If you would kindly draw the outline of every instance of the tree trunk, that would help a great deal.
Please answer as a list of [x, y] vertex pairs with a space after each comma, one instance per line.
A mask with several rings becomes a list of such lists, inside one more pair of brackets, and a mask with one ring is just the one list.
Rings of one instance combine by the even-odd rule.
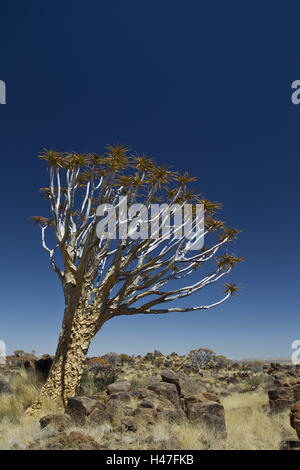
[[96, 325], [95, 317], [91, 314], [85, 315], [85, 312], [80, 307], [74, 308], [70, 307], [66, 307], [62, 326], [58, 344], [54, 360], [46, 382], [42, 388], [38, 398], [31, 407], [32, 410], [37, 410], [41, 408], [46, 400], [57, 401], [62, 401], [65, 408], [69, 397], [76, 395], [80, 382], [87, 353], [91, 342], [96, 333], [100, 329], [98, 324]]

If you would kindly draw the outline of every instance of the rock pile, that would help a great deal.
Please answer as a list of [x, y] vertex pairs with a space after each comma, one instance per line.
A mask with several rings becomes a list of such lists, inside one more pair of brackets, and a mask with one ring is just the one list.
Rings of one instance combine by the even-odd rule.
[[[48, 443], [51, 448], [55, 448], [67, 440], [67, 430], [73, 426], [97, 425], [110, 424], [114, 429], [131, 432], [136, 432], [140, 423], [151, 426], [161, 419], [170, 422], [176, 420], [187, 419], [192, 422], [197, 422], [205, 424], [224, 436], [226, 430], [224, 409], [217, 395], [207, 392], [185, 395], [179, 379], [173, 371], [165, 369], [161, 374], [162, 381], [152, 384], [143, 390], [131, 390], [130, 383], [125, 380], [115, 382], [107, 387], [106, 391], [89, 397], [85, 396], [77, 396], [69, 398], [65, 414], [44, 416], [39, 422], [42, 429], [51, 424], [59, 432], [53, 442]], [[97, 446], [94, 442], [86, 442], [90, 447]], [[81, 446], [83, 441], [77, 436]]]

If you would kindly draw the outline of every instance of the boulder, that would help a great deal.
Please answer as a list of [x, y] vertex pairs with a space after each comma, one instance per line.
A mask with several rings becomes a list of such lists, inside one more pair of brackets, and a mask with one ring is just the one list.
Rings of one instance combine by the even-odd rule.
[[270, 410], [273, 413], [275, 413], [283, 411], [290, 408], [291, 406], [294, 402], [294, 396], [292, 388], [288, 387], [281, 387], [276, 389], [268, 391]]
[[294, 402], [293, 400], [283, 399], [276, 399], [278, 400], [273, 400], [269, 402], [270, 404], [270, 412], [272, 413], [276, 413], [284, 411], [289, 409]]
[[281, 441], [280, 450], [291, 450], [300, 449], [300, 440], [296, 439], [294, 439], [290, 438], [290, 439]]
[[129, 382], [124, 380], [125, 381], [118, 381], [111, 384], [107, 387], [107, 393], [110, 395], [119, 392], [126, 392], [130, 391], [131, 386]]
[[162, 381], [165, 382], [174, 384], [176, 387], [179, 395], [181, 395], [181, 384], [179, 379], [176, 374], [172, 371], [168, 369], [164, 369], [161, 374]]
[[73, 420], [75, 424], [80, 425], [84, 425], [87, 421], [87, 417], [91, 414], [94, 409], [99, 409], [104, 411], [106, 408], [105, 404], [99, 400], [90, 397], [78, 396], [70, 397], [68, 401], [66, 410]]
[[300, 401], [297, 401], [292, 407], [290, 413], [290, 423], [292, 427], [296, 430], [299, 440], [300, 438]]
[[125, 430], [133, 432], [136, 432], [137, 430], [137, 425], [134, 419], [135, 418], [129, 417], [125, 417], [127, 418], [122, 419], [121, 423], [125, 428]]
[[153, 392], [159, 396], [167, 398], [174, 406], [179, 407], [180, 407], [180, 402], [177, 388], [175, 384], [171, 383], [163, 382], [158, 382], [160, 383], [155, 383], [148, 386], [148, 389]]
[[271, 401], [279, 399], [286, 400], [293, 400], [294, 397], [293, 392], [291, 389], [285, 387], [281, 387], [273, 390], [269, 390], [268, 394], [269, 398]]
[[188, 403], [186, 410], [187, 416], [190, 421], [193, 422], [203, 423], [208, 426], [214, 429], [215, 431], [224, 433], [226, 429], [224, 408], [220, 403], [211, 401], [206, 401], [204, 402]]
[[121, 392], [114, 393], [110, 395], [109, 394], [109, 398], [108, 402], [110, 402], [112, 400], [117, 400], [123, 402], [129, 402], [131, 398], [130, 394], [129, 394], [125, 392], [119, 391]]
[[149, 400], [143, 400], [139, 403], [139, 407], [142, 408], [147, 408], [154, 409], [155, 407], [153, 403]]
[[190, 404], [197, 403], [201, 403], [209, 401], [220, 403], [220, 401], [219, 397], [215, 394], [208, 392], [203, 392], [196, 394], [192, 394], [186, 395], [184, 399], [185, 407], [189, 406]]
[[293, 388], [294, 398], [296, 402], [299, 401], [300, 401], [300, 384], [296, 384]]

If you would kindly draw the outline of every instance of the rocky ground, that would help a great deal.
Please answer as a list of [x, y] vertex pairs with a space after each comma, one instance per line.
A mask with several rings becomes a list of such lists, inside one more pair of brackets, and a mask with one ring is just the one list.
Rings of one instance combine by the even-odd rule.
[[300, 449], [300, 367], [286, 364], [240, 363], [213, 360], [202, 369], [196, 366], [189, 356], [180, 356], [175, 353], [165, 356], [156, 351], [147, 355], [133, 358], [126, 355], [109, 354], [100, 358], [88, 358], [77, 396], [70, 398], [66, 410], [56, 406], [44, 411], [39, 417], [23, 413], [37, 395], [42, 382], [46, 377], [51, 361], [50, 356], [39, 359], [31, 358], [21, 361], [14, 357], [8, 358], [8, 365], [0, 370], [0, 448], [7, 449], [168, 449]]

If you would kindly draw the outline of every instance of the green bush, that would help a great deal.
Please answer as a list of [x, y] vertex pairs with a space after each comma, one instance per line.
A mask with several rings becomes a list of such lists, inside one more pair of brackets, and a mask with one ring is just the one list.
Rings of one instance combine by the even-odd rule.
[[117, 371], [110, 366], [106, 367], [94, 367], [91, 369], [85, 368], [82, 375], [81, 380], [79, 391], [78, 393], [81, 395], [85, 395], [89, 396], [94, 394], [100, 392], [104, 391], [109, 385], [115, 382], [117, 378]]
[[249, 390], [256, 390], [259, 386], [263, 384], [263, 380], [262, 376], [253, 376], [249, 378], [248, 378], [246, 382], [247, 388], [249, 388]]

